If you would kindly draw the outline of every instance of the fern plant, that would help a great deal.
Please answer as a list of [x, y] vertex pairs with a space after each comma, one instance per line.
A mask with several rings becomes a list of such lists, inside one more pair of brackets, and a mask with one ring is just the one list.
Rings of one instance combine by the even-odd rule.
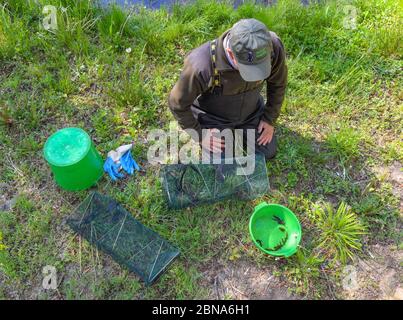
[[357, 216], [346, 203], [342, 202], [336, 211], [330, 203], [326, 204], [324, 208], [318, 207], [314, 210], [314, 218], [317, 225], [321, 232], [319, 240], [319, 247], [326, 251], [328, 256], [343, 263], [345, 263], [354, 256], [354, 251], [361, 250], [361, 244], [360, 240], [362, 235], [366, 234], [366, 229], [364, 225], [362, 225]]

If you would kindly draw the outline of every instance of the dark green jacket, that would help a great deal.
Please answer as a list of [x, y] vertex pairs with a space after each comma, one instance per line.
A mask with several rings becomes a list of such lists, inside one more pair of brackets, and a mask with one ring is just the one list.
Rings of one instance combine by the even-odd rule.
[[[184, 66], [179, 79], [171, 91], [169, 98], [169, 106], [174, 116], [183, 129], [191, 128], [200, 132], [200, 125], [194, 117], [190, 108], [196, 98], [204, 92], [211, 89], [212, 85], [212, 67], [210, 55], [210, 43], [208, 42], [191, 51], [185, 58]], [[267, 100], [263, 119], [273, 125], [278, 117], [280, 112], [281, 105], [284, 99], [287, 80], [287, 70], [285, 52], [282, 42], [274, 32], [271, 32], [273, 46], [272, 61], [272, 70], [270, 76], [265, 80], [267, 85]], [[217, 60], [216, 64], [219, 72], [224, 95], [234, 95], [252, 90], [263, 84], [260, 82], [247, 82], [242, 79], [239, 72], [233, 68], [228, 61], [223, 46], [223, 40], [229, 29], [217, 39]]]

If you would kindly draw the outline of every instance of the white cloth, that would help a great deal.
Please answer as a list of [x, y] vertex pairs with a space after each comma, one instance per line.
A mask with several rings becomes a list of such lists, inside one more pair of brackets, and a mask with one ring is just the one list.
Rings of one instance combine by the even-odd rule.
[[120, 163], [120, 158], [128, 151], [132, 149], [133, 145], [134, 144], [126, 144], [128, 145], [123, 145], [114, 150], [109, 151], [107, 155], [109, 157], [116, 163]]

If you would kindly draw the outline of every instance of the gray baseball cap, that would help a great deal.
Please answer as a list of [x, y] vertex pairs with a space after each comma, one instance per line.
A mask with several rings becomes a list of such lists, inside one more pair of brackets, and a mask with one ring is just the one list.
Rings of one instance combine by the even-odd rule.
[[266, 79], [271, 74], [271, 64], [272, 42], [269, 30], [267, 28], [263, 23], [255, 19], [243, 19], [234, 24], [229, 33], [228, 43], [237, 60], [239, 71], [241, 76], [245, 81], [252, 82]]

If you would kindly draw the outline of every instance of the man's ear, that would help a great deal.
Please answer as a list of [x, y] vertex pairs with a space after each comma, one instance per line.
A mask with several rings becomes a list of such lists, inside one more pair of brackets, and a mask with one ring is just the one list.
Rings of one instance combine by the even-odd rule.
[[237, 62], [236, 58], [234, 54], [230, 48], [226, 48], [227, 51], [229, 55], [234, 62], [237, 67]]

